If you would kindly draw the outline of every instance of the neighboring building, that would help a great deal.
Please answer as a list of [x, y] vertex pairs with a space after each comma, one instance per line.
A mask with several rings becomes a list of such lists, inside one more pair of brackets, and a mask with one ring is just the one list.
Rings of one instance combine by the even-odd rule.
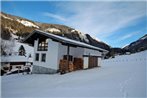
[[[33, 69], [33, 73], [55, 73], [59, 70], [60, 66], [60, 61], [63, 59], [67, 59], [68, 57], [68, 61], [73, 62], [74, 62], [75, 59], [80, 58], [83, 60], [83, 67], [82, 69], [92, 68], [93, 67], [100, 66], [100, 62], [103, 54], [103, 55], [107, 53], [108, 51], [91, 45], [81, 42], [73, 40], [63, 37], [49, 33], [38, 30], [34, 30], [24, 41], [25, 42], [34, 45], [34, 54]], [[68, 68], [68, 65], [67, 66]]]
[[7, 71], [9, 71], [13, 69], [20, 68], [18, 69], [23, 70], [24, 66], [28, 65], [32, 65], [33, 63], [33, 57], [34, 51], [33, 47], [26, 44], [15, 41], [15, 43], [14, 47], [11, 48], [13, 48], [11, 53], [4, 56], [1, 56], [1, 64], [3, 69]]

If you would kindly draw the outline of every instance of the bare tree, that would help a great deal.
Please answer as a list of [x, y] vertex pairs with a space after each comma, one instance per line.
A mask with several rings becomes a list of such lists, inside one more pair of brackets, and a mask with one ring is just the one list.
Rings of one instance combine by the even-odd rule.
[[12, 53], [13, 52], [13, 48], [15, 45], [15, 41], [13, 39], [9, 40], [5, 40], [1, 38], [0, 39], [1, 44], [0, 42], [1, 50], [1, 55], [8, 55]]

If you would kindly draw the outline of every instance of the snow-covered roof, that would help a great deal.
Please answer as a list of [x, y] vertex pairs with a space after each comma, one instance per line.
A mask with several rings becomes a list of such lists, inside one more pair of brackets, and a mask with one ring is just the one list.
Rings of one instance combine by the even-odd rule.
[[[6, 51], [9, 55], [9, 53], [12, 55], [2, 56], [1, 57], [1, 61], [0, 62], [33, 62], [33, 58], [34, 48], [33, 47], [28, 45], [28, 44], [17, 42], [19, 41], [13, 41], [15, 42], [10, 41], [6, 41], [6, 42], [12, 44], [10, 42], [14, 43], [12, 45], [14, 46], [8, 47], [12, 49], [10, 51]], [[17, 54], [19, 54], [19, 49], [21, 45], [24, 47], [26, 55], [25, 53], [25, 56], [21, 56]], [[30, 56], [31, 54], [31, 58]]]
[[35, 30], [23, 41], [25, 42], [32, 43], [33, 41], [31, 37], [34, 35], [36, 39], [36, 37], [40, 37], [34, 34], [38, 34], [42, 35], [47, 38], [51, 38], [52, 39], [60, 42], [68, 45], [72, 45], [82, 47], [91, 49], [96, 50], [102, 51], [105, 52], [109, 52], [107, 50], [97, 47], [91, 45], [81, 42], [77, 41], [67, 38], [63, 37], [53, 34], [49, 33], [39, 30]]
[[28, 45], [29, 44], [22, 43], [15, 41], [15, 46], [13, 48], [13, 52], [19, 52], [19, 49], [21, 45], [24, 47], [26, 54], [24, 54], [28, 57], [31, 53], [32, 56], [34, 52], [34, 48], [33, 47]]
[[14, 55], [12, 56], [2, 56], [1, 58], [1, 62], [33, 62], [33, 58], [29, 58], [25, 56], [18, 56]]

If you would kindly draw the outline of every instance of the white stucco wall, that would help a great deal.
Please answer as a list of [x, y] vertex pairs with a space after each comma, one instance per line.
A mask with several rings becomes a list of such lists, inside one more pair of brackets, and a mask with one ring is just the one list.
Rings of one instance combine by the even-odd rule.
[[84, 48], [78, 47], [74, 48], [71, 48], [71, 54], [75, 57], [82, 58], [84, 53]]
[[90, 55], [97, 56], [101, 56], [101, 52], [98, 52], [100, 51], [90, 49], [84, 48], [84, 55]]
[[62, 44], [60, 43], [59, 42], [58, 55], [58, 65], [60, 61], [61, 58], [62, 60], [63, 56], [63, 55], [67, 54], [67, 46], [60, 45]]
[[[35, 46], [34, 51], [34, 60], [33, 64], [39, 66], [45, 67], [47, 68], [51, 68], [56, 70], [60, 67], [59, 66], [60, 59], [63, 59], [63, 56], [66, 55], [67, 55], [67, 46], [63, 45], [60, 43], [53, 41], [50, 39], [48, 39], [48, 50], [46, 51], [37, 51], [38, 44], [38, 40], [35, 41], [34, 48]], [[69, 55], [72, 55], [74, 59], [74, 57], [82, 58], [84, 59], [84, 68], [88, 68], [88, 59], [89, 61], [88, 57], [85, 57], [83, 58], [83, 55], [90, 55], [88, 54], [95, 56], [101, 56], [101, 52], [94, 50], [85, 48], [77, 47], [70, 47], [70, 50]], [[41, 61], [41, 54], [42, 54], [45, 53], [46, 55], [46, 61], [44, 62]], [[39, 61], [35, 61], [35, 54], [38, 53], [39, 53]], [[98, 65], [100, 65], [100, 58], [98, 61]]]
[[[83, 58], [84, 50], [83, 48], [79, 47], [70, 47], [70, 50], [69, 55], [72, 55], [73, 57], [74, 59], [74, 57]], [[58, 52], [59, 50], [58, 55], [58, 65], [60, 61], [60, 59], [63, 59], [63, 56], [66, 55], [67, 55], [67, 46], [63, 45], [60, 43], [59, 44], [59, 48]]]
[[89, 57], [84, 57], [84, 69], [87, 69], [89, 64]]
[[[80, 47], [70, 47], [70, 50], [69, 55], [72, 55], [74, 57], [81, 57], [82, 58], [83, 57], [84, 49]], [[62, 55], [62, 56], [67, 54], [67, 46], [61, 45], [60, 43], [60, 47], [59, 45], [60, 49], [59, 51], [60, 55]]]
[[49, 68], [56, 69], [57, 71], [58, 67], [58, 53], [59, 43], [57, 42], [55, 42], [51, 40], [49, 40], [48, 47], [48, 54], [47, 63], [49, 64]]
[[102, 58], [98, 58], [98, 66], [101, 66], [101, 62]]
[[[57, 70], [58, 68], [58, 46], [59, 48], [58, 42], [55, 42], [50, 39], [48, 41], [48, 51], [37, 51], [38, 41], [37, 39], [35, 42], [34, 48], [35, 46], [34, 51], [35, 51], [34, 54], [34, 60], [33, 64], [39, 66], [46, 67], [47, 68], [51, 68]], [[41, 61], [41, 54], [44, 53], [46, 54], [46, 61], [44, 62]], [[39, 61], [35, 61], [35, 54], [38, 53], [39, 53]]]

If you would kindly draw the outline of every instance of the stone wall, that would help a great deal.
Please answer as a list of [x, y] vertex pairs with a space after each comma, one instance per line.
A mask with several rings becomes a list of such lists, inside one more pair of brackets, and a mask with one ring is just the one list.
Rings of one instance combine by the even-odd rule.
[[57, 73], [57, 70], [52, 69], [40, 66], [33, 65], [32, 73], [35, 74], [53, 74]]

